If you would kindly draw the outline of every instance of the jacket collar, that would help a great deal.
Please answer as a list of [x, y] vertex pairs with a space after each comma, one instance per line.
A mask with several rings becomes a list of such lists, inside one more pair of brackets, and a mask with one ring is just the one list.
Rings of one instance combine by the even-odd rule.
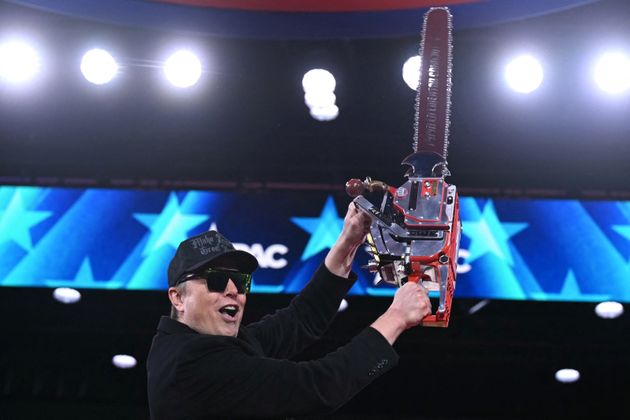
[[[159, 321], [157, 329], [158, 333], [169, 334], [201, 334], [195, 330], [184, 324], [167, 316], [162, 316]], [[246, 330], [246, 326], [241, 325], [237, 337], [239, 338], [243, 338]], [[227, 337], [232, 339], [233, 337]]]
[[182, 323], [167, 316], [161, 316], [157, 329], [159, 333], [160, 332], [167, 334], [174, 334], [189, 333], [198, 334], [198, 332], [186, 325]]

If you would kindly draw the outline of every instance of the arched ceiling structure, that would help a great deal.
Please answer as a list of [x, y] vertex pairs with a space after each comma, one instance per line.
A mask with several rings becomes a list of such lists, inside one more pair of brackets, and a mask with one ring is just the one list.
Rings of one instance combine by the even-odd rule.
[[61, 0], [10, 0], [11, 2], [69, 16], [129, 26], [158, 28], [165, 30], [191, 31], [216, 36], [242, 38], [285, 39], [307, 39], [372, 38], [410, 36], [419, 33], [421, 17], [429, 6], [450, 6], [458, 29], [486, 26], [550, 14], [594, 2], [599, 0], [431, 0], [304, 0], [300, 1], [280, 0], [111, 0], [87, 0], [70, 2]]

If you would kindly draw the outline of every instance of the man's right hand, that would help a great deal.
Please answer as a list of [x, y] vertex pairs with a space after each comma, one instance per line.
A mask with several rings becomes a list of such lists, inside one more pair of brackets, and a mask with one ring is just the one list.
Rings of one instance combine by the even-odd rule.
[[420, 324], [423, 318], [431, 314], [431, 306], [427, 289], [416, 283], [408, 282], [397, 290], [391, 305], [385, 313], [374, 322], [371, 326], [381, 333], [388, 341], [392, 345], [401, 333], [407, 329]]
[[423, 318], [431, 314], [431, 304], [428, 295], [428, 290], [419, 284], [412, 282], [408, 282], [398, 289], [390, 306], [387, 312], [392, 312], [401, 317], [406, 329], [419, 325]]

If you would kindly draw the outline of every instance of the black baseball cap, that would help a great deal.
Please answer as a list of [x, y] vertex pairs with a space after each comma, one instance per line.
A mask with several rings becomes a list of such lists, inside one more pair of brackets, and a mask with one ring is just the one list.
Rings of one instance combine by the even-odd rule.
[[223, 266], [236, 269], [244, 273], [251, 273], [258, 267], [258, 263], [255, 257], [250, 253], [240, 250], [236, 250], [231, 242], [216, 231], [208, 231], [187, 239], [181, 242], [178, 247], [175, 255], [171, 261], [168, 270], [168, 286], [172, 287], [178, 284], [186, 274], [194, 273], [199, 269], [214, 266]]

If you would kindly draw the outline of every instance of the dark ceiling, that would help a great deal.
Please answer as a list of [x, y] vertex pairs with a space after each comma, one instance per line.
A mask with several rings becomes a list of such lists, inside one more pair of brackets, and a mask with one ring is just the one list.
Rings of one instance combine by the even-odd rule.
[[[97, 180], [100, 186], [114, 180], [127, 180], [130, 186], [141, 180], [168, 181], [231, 182], [238, 186], [247, 181], [311, 183], [341, 187], [348, 178], [370, 176], [399, 184], [404, 170], [398, 164], [411, 148], [414, 94], [400, 78], [402, 62], [418, 50], [419, 37], [324, 41], [275, 41], [216, 38], [88, 22], [0, 2], [0, 24], [4, 34], [16, 29], [36, 35], [44, 55], [44, 77], [28, 88], [0, 86], [0, 174], [8, 182], [53, 182], [67, 178]], [[450, 154], [451, 179], [464, 193], [544, 190], [559, 196], [587, 194], [627, 194], [628, 185], [630, 146], [630, 96], [604, 97], [591, 83], [589, 66], [602, 49], [630, 45], [630, 2], [603, 1], [550, 15], [478, 29], [456, 30], [454, 38], [453, 106]], [[324, 123], [312, 120], [304, 103], [300, 77], [311, 67], [324, 67], [335, 73], [337, 102], [341, 111], [336, 121]], [[164, 85], [159, 66], [167, 51], [181, 41], [200, 52], [206, 71], [199, 86], [178, 92]], [[523, 97], [509, 92], [502, 81], [502, 69], [508, 57], [523, 50], [539, 55], [547, 71], [541, 90]], [[110, 49], [125, 68], [114, 84], [92, 86], [83, 79], [77, 66], [82, 53], [95, 45]]]

